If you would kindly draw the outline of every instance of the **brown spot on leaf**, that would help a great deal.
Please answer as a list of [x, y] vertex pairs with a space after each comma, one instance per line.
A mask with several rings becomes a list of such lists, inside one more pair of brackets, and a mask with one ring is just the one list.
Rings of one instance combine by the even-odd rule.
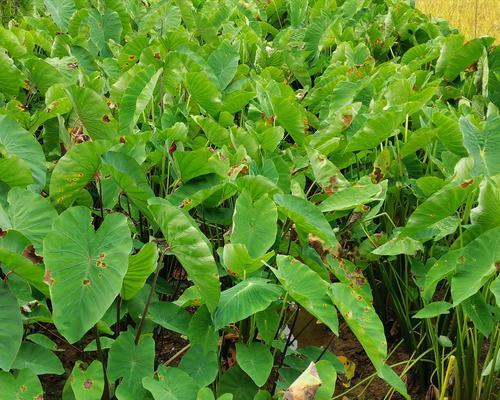
[[107, 267], [107, 263], [103, 262], [105, 261], [97, 260], [96, 262], [96, 266], [100, 267], [101, 268], [105, 268]]
[[31, 261], [36, 264], [41, 264], [43, 261], [43, 257], [38, 256], [35, 252], [34, 246], [30, 245], [23, 251], [22, 255]]
[[92, 282], [88, 279], [84, 279], [82, 282], [84, 286], [89, 286], [91, 283]]
[[52, 275], [50, 271], [48, 270], [46, 270], [43, 280], [47, 285], [52, 286], [55, 284], [55, 280], [52, 277]]
[[106, 114], [102, 117], [102, 121], [106, 123], [109, 123], [111, 121], [110, 117]]
[[496, 261], [495, 263], [495, 267], [497, 271], [500, 271], [500, 261]]
[[471, 185], [474, 181], [473, 179], [469, 179], [464, 181], [460, 184], [461, 188], [463, 188], [464, 189]]
[[177, 147], [176, 142], [173, 142], [169, 148], [168, 153], [171, 155], [176, 151]]
[[372, 183], [378, 183], [384, 178], [384, 174], [380, 168], [379, 167], [375, 167], [372, 172], [371, 177]]
[[26, 385], [21, 385], [20, 388], [20, 392], [24, 393], [24, 391], [25, 393], [28, 389]]
[[352, 115], [346, 114], [344, 115], [343, 116], [343, 122], [344, 128], [347, 128], [351, 123], [353, 118]]
[[84, 381], [83, 385], [84, 389], [89, 390], [93, 387], [93, 381], [90, 379], [88, 379]]
[[132, 54], [127, 58], [131, 61], [134, 61], [136, 59], [136, 55]]

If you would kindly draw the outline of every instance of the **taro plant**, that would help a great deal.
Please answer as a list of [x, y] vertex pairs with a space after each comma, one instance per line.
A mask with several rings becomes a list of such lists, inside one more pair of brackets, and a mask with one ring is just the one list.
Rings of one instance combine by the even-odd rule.
[[[490, 399], [496, 391], [500, 362], [499, 299], [500, 178], [499, 53], [491, 37], [467, 41], [444, 22], [434, 23], [405, 2], [388, 0], [283, 0], [242, 2], [231, 0], [33, 0], [29, 13], [0, 28], [0, 370], [0, 391], [5, 398], [234, 400], [341, 398], [378, 377], [388, 383], [385, 398], [411, 398], [410, 386], [439, 399]], [[373, 366], [374, 374], [360, 377], [355, 385], [337, 385], [337, 378], [353, 374], [329, 346], [334, 338], [350, 330]], [[307, 325], [321, 324], [332, 339], [328, 346], [300, 346], [303, 330], [296, 329], [299, 315], [308, 315]], [[388, 358], [399, 345], [409, 356], [394, 368]]]

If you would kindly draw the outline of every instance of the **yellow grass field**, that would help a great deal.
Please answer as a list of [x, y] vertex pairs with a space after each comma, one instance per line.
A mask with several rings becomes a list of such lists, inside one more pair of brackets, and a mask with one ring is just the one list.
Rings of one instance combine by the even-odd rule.
[[416, 0], [416, 7], [426, 14], [435, 17], [441, 17], [447, 19], [450, 23], [450, 25], [457, 28], [468, 38], [485, 35], [489, 35], [500, 39], [500, 0]]

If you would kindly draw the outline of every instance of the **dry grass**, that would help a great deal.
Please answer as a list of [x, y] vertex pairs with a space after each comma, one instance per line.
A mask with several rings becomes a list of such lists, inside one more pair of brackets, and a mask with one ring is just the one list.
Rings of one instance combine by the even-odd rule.
[[417, 0], [416, 5], [421, 11], [428, 15], [445, 18], [449, 21], [451, 26], [458, 28], [466, 37], [470, 38], [485, 35], [489, 35], [500, 39], [500, 0]]

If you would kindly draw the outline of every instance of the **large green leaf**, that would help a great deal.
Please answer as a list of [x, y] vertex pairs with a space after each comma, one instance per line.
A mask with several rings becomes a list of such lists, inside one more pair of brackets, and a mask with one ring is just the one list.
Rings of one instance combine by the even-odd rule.
[[130, 400], [143, 399], [147, 393], [142, 384], [142, 379], [153, 375], [155, 351], [155, 344], [153, 338], [148, 335], [141, 336], [138, 344], [135, 344], [133, 332], [122, 332], [118, 338], [113, 343], [110, 348], [107, 369], [109, 380], [115, 380], [122, 378], [116, 392], [116, 397], [120, 400]]
[[500, 130], [500, 115], [487, 120], [482, 132], [472, 124], [470, 120], [465, 117], [460, 118], [460, 127], [463, 134], [465, 147], [474, 160], [474, 173], [477, 175], [483, 174], [487, 176], [493, 176], [500, 173], [500, 167], [498, 161], [500, 158], [500, 136], [498, 133]]
[[277, 122], [293, 139], [298, 144], [302, 144], [305, 136], [304, 115], [303, 109], [296, 103], [287, 98], [281, 97], [272, 97], [272, 108]]
[[499, 226], [500, 226], [500, 174], [493, 177], [486, 177], [481, 181], [477, 207], [473, 208], [471, 211], [471, 222], [485, 230]]
[[61, 214], [54, 222], [52, 231], [44, 239], [44, 257], [46, 265], [46, 280], [49, 285], [53, 308], [53, 320], [60, 333], [71, 343], [78, 340], [101, 319], [120, 291], [127, 270], [128, 256], [133, 246], [126, 218], [120, 214], [113, 214], [106, 216], [100, 228], [95, 232], [92, 226], [92, 219], [90, 210], [83, 207], [72, 207]]
[[456, 305], [474, 295], [498, 270], [498, 263], [500, 259], [500, 227], [496, 227], [483, 234], [460, 250], [456, 262], [456, 271], [451, 282], [451, 290], [454, 304]]
[[58, 204], [69, 206], [77, 198], [85, 187], [94, 177], [101, 163], [101, 155], [106, 150], [107, 144], [104, 142], [93, 141], [79, 144], [72, 147], [57, 163], [53, 170], [50, 182], [50, 197]]
[[251, 196], [247, 191], [243, 191], [239, 196], [236, 202], [233, 218], [233, 224], [231, 238], [231, 243], [244, 244], [248, 250], [249, 255], [254, 258], [262, 257], [276, 240], [277, 224], [278, 215], [276, 205], [269, 196], [265, 195], [254, 201]]
[[151, 217], [151, 214], [148, 208], [148, 200], [154, 196], [154, 193], [150, 186], [146, 177], [136, 160], [121, 152], [109, 151], [102, 156], [102, 171], [111, 176], [126, 195], [146, 216]]
[[143, 385], [153, 396], [155, 400], [192, 400], [196, 399], [197, 393], [199, 388], [196, 382], [185, 372], [178, 368], [166, 367], [161, 364], [157, 371], [158, 381], [149, 376], [142, 379]]
[[482, 54], [484, 49], [482, 39], [474, 39], [468, 42], [464, 46], [464, 37], [460, 35], [454, 35], [442, 38], [442, 46], [440, 55], [436, 63], [436, 74], [442, 74], [445, 79], [452, 82], [458, 75], [468, 67], [477, 61]]
[[273, 366], [274, 360], [268, 347], [261, 343], [253, 342], [247, 345], [240, 343], [236, 343], [236, 355], [238, 364], [244, 372], [245, 372], [250, 376], [257, 386], [262, 387], [266, 382], [271, 372]]
[[204, 72], [189, 72], [186, 77], [186, 86], [193, 99], [205, 110], [211, 115], [216, 116], [219, 112], [222, 104], [221, 95], [219, 91], [213, 83]]
[[325, 243], [327, 248], [334, 249], [337, 244], [337, 240], [333, 230], [319, 209], [307, 200], [291, 195], [275, 195], [274, 199], [278, 206], [283, 209], [290, 219], [295, 222], [298, 228], [303, 231], [317, 236]]
[[385, 199], [387, 188], [387, 180], [383, 181], [380, 183], [374, 184], [366, 180], [360, 181], [349, 187], [342, 189], [325, 199], [319, 206], [320, 210], [324, 212], [347, 210], [375, 201], [380, 201]]
[[132, 130], [151, 99], [158, 80], [163, 70], [161, 69], [157, 70], [152, 64], [135, 75], [125, 90], [121, 99], [119, 114], [119, 129], [122, 134], [128, 134]]
[[327, 294], [328, 288], [328, 283], [321, 278], [318, 274], [302, 263], [290, 256], [277, 255], [277, 262], [278, 269], [271, 269], [290, 296], [315, 317], [338, 335], [338, 324], [337, 311], [331, 301]]
[[465, 200], [474, 187], [473, 181], [466, 181], [459, 184], [455, 184], [447, 186], [435, 193], [416, 208], [409, 218], [405, 227], [402, 231], [400, 235], [415, 235], [453, 214], [457, 209]]
[[354, 134], [347, 144], [346, 151], [354, 151], [358, 150], [371, 149], [379, 145], [381, 142], [395, 134], [399, 129], [404, 120], [405, 116], [403, 113], [396, 111], [386, 111], [377, 113], [369, 118], [364, 127]]
[[16, 298], [3, 283], [0, 286], [0, 370], [9, 371], [13, 363], [20, 348], [23, 335], [23, 327], [22, 316]]
[[7, 199], [9, 206], [8, 210], [9, 220], [9, 226], [0, 226], [4, 230], [14, 230], [25, 236], [33, 245], [37, 254], [42, 254], [42, 245], [43, 239], [50, 230], [52, 225], [52, 221], [57, 217], [57, 213], [48, 200], [33, 192], [19, 188], [14, 188], [9, 191]]
[[68, 25], [71, 17], [76, 10], [75, 0], [44, 0], [44, 2], [48, 12], [52, 17], [52, 18], [61, 30], [67, 31]]
[[117, 134], [117, 125], [116, 121], [113, 117], [110, 109], [106, 103], [103, 97], [93, 90], [89, 88], [85, 87], [72, 86], [66, 90], [73, 105], [73, 109], [85, 131], [93, 140], [112, 140], [116, 138]]
[[171, 251], [177, 258], [186, 270], [190, 279], [193, 281], [200, 291], [202, 297], [210, 311], [213, 312], [218, 302], [220, 294], [220, 287], [217, 267], [212, 252], [211, 245], [192, 219], [179, 208], [174, 206], [166, 200], [157, 198], [149, 200], [149, 207], [153, 215], [170, 247]]
[[219, 371], [218, 356], [216, 351], [204, 349], [201, 345], [193, 345], [186, 353], [179, 364], [179, 368], [186, 372], [189, 376], [195, 380], [200, 387], [210, 385], [215, 379]]
[[0, 64], [2, 65], [2, 69], [0, 71], [0, 92], [8, 96], [16, 96], [22, 86], [23, 82], [23, 75], [19, 69], [15, 65], [12, 59], [5, 53], [3, 49], [0, 49]]
[[152, 321], [166, 329], [185, 335], [187, 334], [191, 316], [192, 315], [174, 303], [163, 301], [153, 302], [149, 309], [149, 311]]
[[219, 89], [224, 90], [229, 85], [235, 74], [238, 66], [239, 56], [239, 52], [238, 48], [225, 41], [224, 41], [212, 52], [208, 58], [208, 64], [217, 78], [219, 83]]
[[[40, 192], [45, 185], [46, 179], [46, 162], [42, 147], [37, 141], [34, 136], [24, 129], [20, 127], [16, 121], [5, 115], [0, 115], [0, 154], [2, 158], [9, 159], [15, 157], [25, 162], [31, 171], [33, 183], [28, 188], [34, 191]], [[0, 179], [4, 181], [4, 176], [6, 177], [12, 173], [12, 169], [0, 162]]]
[[47, 374], [53, 374], [60, 375], [64, 373], [64, 369], [62, 364], [58, 357], [53, 352], [46, 348], [37, 344], [29, 342], [23, 342], [12, 366], [13, 369], [29, 369], [38, 375]]
[[249, 278], [222, 292], [219, 304], [215, 312], [214, 319], [215, 328], [219, 329], [228, 325], [228, 324], [240, 321], [258, 312], [266, 309], [271, 303], [279, 298], [282, 293], [281, 287], [277, 285], [269, 283], [268, 279], [258, 278]]
[[124, 278], [121, 293], [122, 298], [125, 300], [131, 299], [144, 285], [148, 277], [154, 272], [158, 258], [158, 252], [155, 243], [150, 242], [144, 245], [137, 254], [135, 254], [129, 257], [127, 273]]
[[42, 386], [36, 374], [32, 371], [28, 369], [22, 369], [16, 377], [6, 372], [0, 371], [0, 386], [2, 389], [2, 400], [24, 400], [43, 399], [43, 391]]
[[104, 378], [102, 365], [100, 361], [94, 360], [91, 364], [86, 367], [82, 361], [77, 361], [69, 378], [71, 387], [76, 400], [100, 400], [104, 390]]
[[401, 393], [405, 398], [409, 398], [403, 383], [391, 369], [384, 364], [387, 356], [387, 342], [384, 333], [384, 327], [372, 305], [355, 291], [343, 283], [335, 283], [331, 285], [329, 294], [342, 315], [347, 324], [363, 347], [364, 350], [374, 365], [380, 377], [385, 380]]

